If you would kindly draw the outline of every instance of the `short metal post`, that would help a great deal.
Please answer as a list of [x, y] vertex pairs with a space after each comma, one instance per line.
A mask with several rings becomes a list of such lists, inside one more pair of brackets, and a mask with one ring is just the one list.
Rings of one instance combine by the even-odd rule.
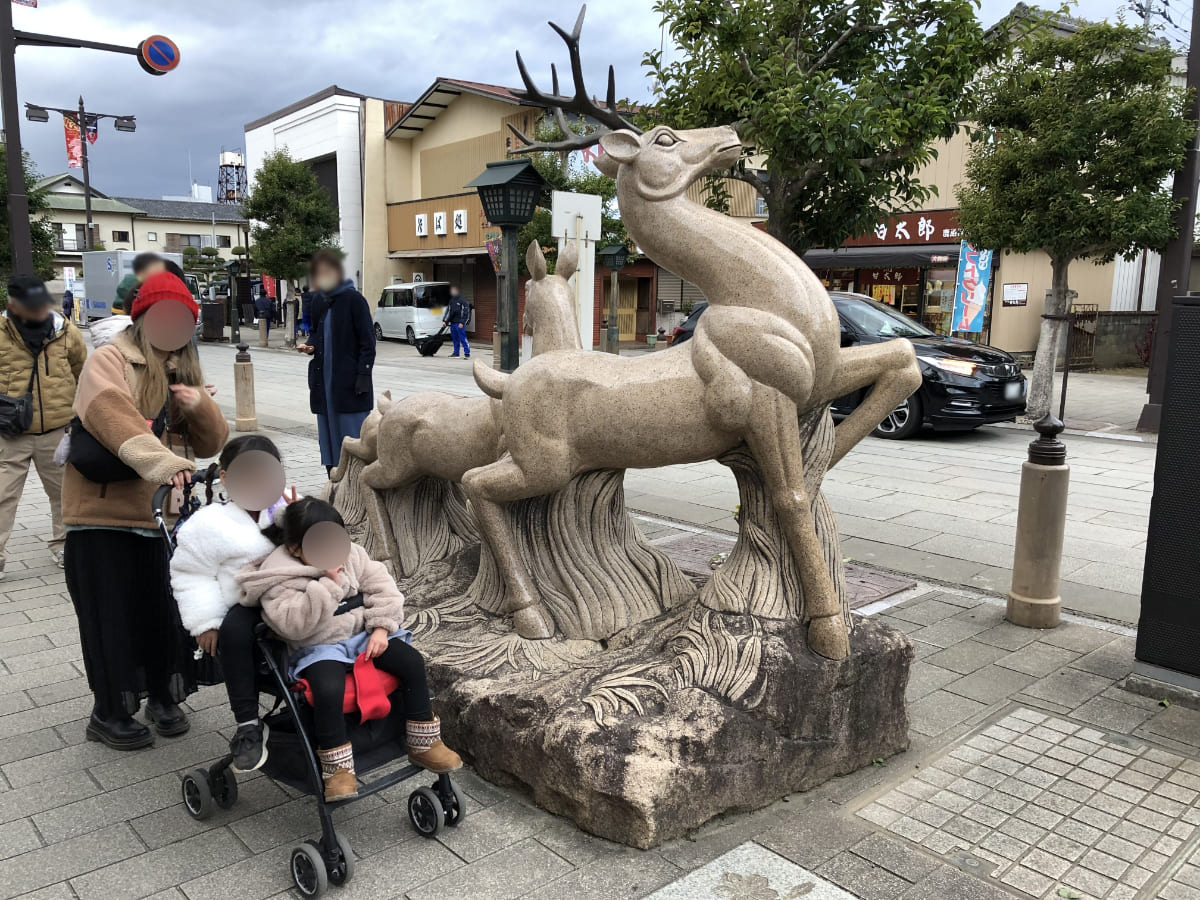
[[1059, 587], [1069, 485], [1069, 467], [1066, 461], [1066, 446], [1058, 438], [1064, 427], [1064, 423], [1050, 412], [1033, 426], [1040, 436], [1029, 445], [1028, 458], [1022, 468], [1012, 581], [1007, 604], [1007, 620], [1016, 625], [1034, 628], [1053, 628], [1060, 623], [1061, 605]]
[[255, 399], [253, 365], [247, 344], [240, 342], [237, 346], [238, 352], [235, 358], [235, 403], [236, 407], [235, 430], [239, 432], [258, 431]]

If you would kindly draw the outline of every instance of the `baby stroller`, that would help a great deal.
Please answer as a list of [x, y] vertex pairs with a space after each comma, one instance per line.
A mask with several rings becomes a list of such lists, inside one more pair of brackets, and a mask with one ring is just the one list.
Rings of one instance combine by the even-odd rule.
[[[359, 786], [358, 797], [329, 804], [324, 800], [324, 784], [312, 737], [312, 711], [298, 687], [287, 678], [287, 648], [263, 622], [255, 628], [255, 642], [259, 659], [259, 690], [274, 697], [273, 709], [266, 715], [268, 759], [261, 769], [269, 777], [315, 797], [322, 836], [295, 846], [290, 856], [290, 869], [296, 887], [304, 897], [321, 897], [330, 883], [343, 886], [354, 876], [355, 858], [347, 839], [334, 829], [332, 810], [379, 792], [415, 776], [431, 773], [410, 763]], [[405, 727], [402, 703], [393, 703], [392, 712], [383, 719], [361, 722], [356, 714], [348, 715], [348, 731], [360, 777], [401, 757]], [[216, 809], [230, 809], [237, 803], [238, 791], [232, 756], [227, 754], [209, 768], [196, 768], [183, 775], [182, 798], [187, 813], [199, 821], [209, 818]], [[419, 834], [431, 839], [444, 826], [455, 827], [465, 818], [465, 802], [448, 774], [440, 774], [429, 787], [420, 786], [410, 794], [407, 805], [410, 822]], [[171, 490], [169, 486], [160, 487], [153, 499], [153, 515], [163, 537], [168, 556], [173, 552], [179, 525], [213, 497], [210, 485], [202, 501], [195, 487], [205, 483], [205, 475], [198, 473], [187, 486], [178, 521], [169, 527], [163, 511]], [[197, 664], [205, 661], [197, 648]], [[200, 683], [216, 683], [200, 675]]]

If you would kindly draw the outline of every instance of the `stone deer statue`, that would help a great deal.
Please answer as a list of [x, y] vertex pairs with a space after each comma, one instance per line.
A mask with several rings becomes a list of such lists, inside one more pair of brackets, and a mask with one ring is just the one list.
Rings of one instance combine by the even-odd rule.
[[[462, 482], [508, 587], [516, 631], [526, 638], [547, 638], [555, 633], [517, 552], [501, 505], [558, 491], [577, 475], [600, 469], [649, 468], [716, 458], [744, 442], [756, 461], [801, 577], [810, 649], [835, 660], [849, 653], [849, 635], [816, 530], [805, 482], [799, 415], [859, 389], [871, 386], [869, 397], [835, 429], [833, 465], [921, 384], [912, 344], [902, 340], [842, 349], [837, 311], [823, 286], [799, 257], [767, 234], [687, 199], [686, 190], [702, 174], [734, 165], [743, 147], [730, 126], [678, 131], [662, 125], [642, 134], [618, 112], [611, 66], [606, 105], [593, 101], [584, 86], [579, 51], [582, 11], [571, 34], [552, 24], [569, 46], [576, 96], [559, 96], [556, 72], [551, 96], [540, 93], [517, 54], [526, 97], [552, 109], [566, 140], [537, 144], [513, 129], [528, 151], [578, 149], [598, 142], [604, 151], [596, 164], [617, 181], [621, 217], [633, 241], [654, 261], [697, 284], [711, 303], [688, 344], [633, 359], [571, 350], [544, 353], [508, 376], [475, 362], [474, 374], [481, 390], [498, 400], [508, 456], [465, 474]], [[574, 134], [564, 112], [587, 117], [601, 126], [589, 134]], [[647, 427], [658, 411], [668, 408], [674, 412], [672, 427]]]

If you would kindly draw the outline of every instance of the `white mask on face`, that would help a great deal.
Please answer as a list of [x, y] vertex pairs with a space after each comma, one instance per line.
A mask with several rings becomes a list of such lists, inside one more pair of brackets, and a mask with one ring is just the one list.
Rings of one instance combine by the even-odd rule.
[[323, 275], [316, 280], [316, 285], [320, 291], [328, 292], [336, 288], [341, 283], [336, 275]]

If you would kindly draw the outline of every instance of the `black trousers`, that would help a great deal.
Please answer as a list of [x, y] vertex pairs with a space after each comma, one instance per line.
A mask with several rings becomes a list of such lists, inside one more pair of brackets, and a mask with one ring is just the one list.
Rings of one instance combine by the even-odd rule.
[[253, 721], [259, 717], [259, 707], [257, 681], [257, 662], [254, 629], [261, 620], [261, 609], [236, 605], [229, 610], [219, 628], [218, 637], [218, 654], [231, 709], [236, 723]]
[[95, 699], [95, 711], [101, 718], [124, 718], [137, 713], [143, 696], [162, 703], [179, 703], [196, 689], [190, 642], [180, 624], [177, 606], [168, 591], [168, 560], [162, 540], [116, 529], [69, 530], [65, 545], [65, 578], [78, 620], [83, 659], [88, 680]]
[[[318, 747], [324, 749], [339, 747], [347, 742], [346, 718], [342, 711], [344, 701], [347, 666], [340, 661], [327, 660], [313, 663], [298, 674], [308, 681], [313, 693], [315, 729]], [[398, 677], [401, 681], [401, 693], [405, 720], [429, 721], [433, 718], [423, 656], [414, 648], [402, 639], [389, 640], [386, 650], [372, 661], [378, 669]], [[400, 698], [393, 694], [392, 699], [393, 709]]]

